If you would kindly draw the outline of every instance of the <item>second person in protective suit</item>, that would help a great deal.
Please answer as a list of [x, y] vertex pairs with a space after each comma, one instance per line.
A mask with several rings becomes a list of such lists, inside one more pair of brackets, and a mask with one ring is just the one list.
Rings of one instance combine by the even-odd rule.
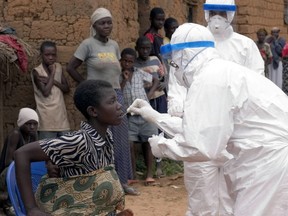
[[[173, 139], [168, 139], [162, 136], [154, 136], [149, 139], [153, 154], [157, 157], [167, 157], [171, 159], [192, 162], [202, 162], [209, 161], [215, 164], [222, 164], [226, 151], [233, 156], [224, 165], [224, 171], [227, 187], [233, 202], [231, 214], [237, 216], [257, 216], [288, 215], [288, 98], [276, 85], [269, 80], [246, 68], [235, 63], [221, 59], [219, 52], [215, 49], [214, 38], [208, 29], [197, 24], [187, 23], [178, 27], [172, 37], [170, 47], [164, 50], [172, 53], [173, 64], [176, 68], [175, 75], [178, 82], [187, 89], [187, 95], [184, 104], [183, 118], [172, 117], [168, 114], [161, 114], [151, 108], [149, 104], [142, 100], [137, 100], [128, 108], [129, 112], [141, 115], [148, 121], [153, 122]], [[186, 216], [203, 215], [223, 215], [215, 205], [207, 209], [204, 202], [202, 206], [200, 200], [208, 199], [214, 193], [219, 191], [217, 182], [213, 182], [209, 185], [198, 181], [197, 190], [194, 197], [189, 197], [189, 205], [196, 200], [199, 204], [198, 209], [200, 213], [188, 211]], [[185, 168], [183, 172], [191, 172]]]

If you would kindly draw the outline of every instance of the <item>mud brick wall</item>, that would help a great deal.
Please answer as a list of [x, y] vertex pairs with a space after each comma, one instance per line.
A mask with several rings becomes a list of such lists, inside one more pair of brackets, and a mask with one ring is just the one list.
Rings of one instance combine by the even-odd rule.
[[[0, 0], [0, 25], [5, 25], [10, 26], [16, 29], [18, 36], [37, 49], [44, 40], [51, 40], [57, 43], [58, 51], [58, 61], [62, 64], [64, 71], [67, 63], [82, 40], [89, 36], [90, 16], [97, 7], [105, 7], [110, 10], [113, 16], [113, 21], [114, 27], [111, 37], [118, 42], [121, 49], [128, 47], [134, 48], [136, 39], [150, 26], [149, 16], [150, 10], [154, 7], [163, 7], [167, 17], [171, 16], [177, 18], [180, 24], [189, 21], [201, 24], [205, 24], [204, 15], [202, 7], [204, 0], [111, 0], [11, 0]], [[282, 34], [286, 37], [287, 33], [287, 27], [283, 21], [284, 0], [235, 0], [238, 7], [235, 19], [233, 23], [235, 30], [252, 38], [255, 39], [255, 33], [259, 27], [265, 27], [269, 30], [274, 26], [280, 26]], [[7, 134], [16, 124], [18, 112], [21, 107], [28, 107], [35, 108], [35, 104], [30, 74], [21, 74], [20, 72], [11, 74], [9, 79], [4, 82], [2, 76], [1, 86], [2, 92], [2, 99], [0, 109], [1, 114], [0, 123], [0, 149], [2, 148], [3, 140]], [[65, 74], [71, 86], [71, 92], [64, 96], [71, 126], [71, 129], [77, 129], [80, 122], [83, 118], [73, 105], [72, 97], [76, 84], [65, 71]], [[79, 69], [85, 76], [85, 64]], [[29, 65], [30, 71], [36, 65]]]

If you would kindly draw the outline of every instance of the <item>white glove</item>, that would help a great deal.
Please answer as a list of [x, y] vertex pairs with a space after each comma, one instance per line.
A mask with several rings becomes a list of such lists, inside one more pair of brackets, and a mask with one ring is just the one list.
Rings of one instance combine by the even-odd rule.
[[176, 103], [172, 101], [168, 103], [168, 114], [172, 115], [170, 116], [181, 117], [179, 118], [183, 117], [183, 103]]
[[141, 99], [136, 99], [132, 104], [127, 110], [128, 113], [131, 113], [131, 115], [141, 115], [143, 119], [144, 119], [149, 122], [154, 123], [155, 123], [157, 119], [161, 117], [161, 114], [153, 109], [150, 104], [146, 101]]
[[164, 137], [164, 133], [163, 132], [158, 135], [154, 135], [150, 138], [148, 139], [149, 145], [150, 143], [152, 153], [155, 157], [160, 158], [164, 157], [163, 156], [162, 151], [158, 143], [160, 142], [158, 141], [165, 139]]

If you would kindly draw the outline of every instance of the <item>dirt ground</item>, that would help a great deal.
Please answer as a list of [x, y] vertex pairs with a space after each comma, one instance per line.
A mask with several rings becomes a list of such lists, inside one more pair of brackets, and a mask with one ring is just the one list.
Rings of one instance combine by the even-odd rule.
[[134, 212], [134, 216], [184, 216], [187, 208], [187, 195], [184, 184], [182, 174], [179, 174], [171, 176], [162, 178], [156, 180], [156, 184], [154, 185], [145, 186], [143, 181], [132, 185], [141, 193], [139, 196], [126, 196], [126, 208], [130, 208]]

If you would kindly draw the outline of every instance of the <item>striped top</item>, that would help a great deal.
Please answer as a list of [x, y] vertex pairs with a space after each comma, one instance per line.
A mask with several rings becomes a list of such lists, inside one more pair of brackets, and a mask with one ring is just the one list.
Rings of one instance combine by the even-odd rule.
[[92, 126], [85, 122], [81, 122], [80, 130], [73, 132], [68, 133], [58, 138], [48, 139], [44, 139], [39, 142], [42, 149], [49, 157], [53, 163], [59, 166], [60, 170], [60, 177], [69, 177], [77, 175], [86, 174], [99, 169], [107, 166], [114, 163], [113, 141], [111, 132], [108, 128], [106, 135], [105, 140], [99, 134]]

